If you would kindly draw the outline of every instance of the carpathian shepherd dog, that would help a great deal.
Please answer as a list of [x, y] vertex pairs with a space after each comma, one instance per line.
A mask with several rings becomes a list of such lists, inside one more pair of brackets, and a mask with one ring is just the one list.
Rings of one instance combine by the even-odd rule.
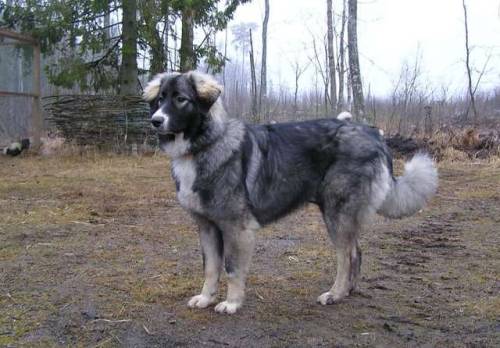
[[437, 172], [432, 161], [427, 155], [419, 154], [406, 164], [404, 176], [394, 178], [391, 155], [378, 129], [349, 121], [330, 119], [267, 125], [247, 125], [238, 120], [227, 118], [220, 99], [222, 88], [211, 76], [192, 71], [185, 73], [166, 73], [156, 76], [144, 89], [144, 99], [150, 103], [152, 125], [158, 134], [160, 147], [170, 158], [179, 202], [191, 215], [198, 226], [202, 251], [205, 279], [201, 293], [188, 300], [188, 307], [205, 308], [215, 302], [221, 272], [224, 267], [228, 277], [227, 299], [215, 305], [216, 312], [233, 314], [241, 307], [244, 299], [245, 282], [254, 249], [256, 229], [278, 219], [309, 201], [319, 206], [329, 234], [336, 248], [337, 262], [336, 278], [332, 288], [318, 297], [317, 301], [323, 305], [336, 303], [346, 297], [355, 289], [360, 274], [361, 256], [358, 238], [362, 226], [375, 212], [392, 219], [411, 215], [420, 210], [433, 195], [437, 187]]

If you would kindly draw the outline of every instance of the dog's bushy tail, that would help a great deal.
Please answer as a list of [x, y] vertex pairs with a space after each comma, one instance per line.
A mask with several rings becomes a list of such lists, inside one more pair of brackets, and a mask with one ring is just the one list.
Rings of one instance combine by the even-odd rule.
[[432, 198], [436, 191], [438, 184], [438, 175], [437, 170], [431, 158], [426, 154], [416, 154], [410, 161], [405, 164], [405, 170], [403, 175], [392, 180], [391, 188], [380, 208], [378, 209], [378, 213], [389, 218], [400, 218], [412, 215], [424, 207], [427, 202]]

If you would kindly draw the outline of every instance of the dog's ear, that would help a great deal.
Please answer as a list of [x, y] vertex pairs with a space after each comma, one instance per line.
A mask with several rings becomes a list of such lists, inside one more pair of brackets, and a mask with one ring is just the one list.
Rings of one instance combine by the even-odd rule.
[[154, 100], [158, 95], [160, 91], [162, 80], [169, 74], [167, 73], [160, 73], [155, 76], [151, 81], [149, 81], [145, 88], [144, 88], [142, 97], [145, 101], [150, 102]]
[[210, 108], [216, 101], [222, 92], [223, 88], [212, 76], [194, 71], [188, 73], [189, 78], [193, 84], [194, 87], [201, 102]]

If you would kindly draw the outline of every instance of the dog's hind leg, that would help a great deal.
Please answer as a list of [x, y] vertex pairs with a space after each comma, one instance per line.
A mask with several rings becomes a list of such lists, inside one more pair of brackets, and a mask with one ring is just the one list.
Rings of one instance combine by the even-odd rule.
[[335, 247], [337, 260], [337, 271], [335, 281], [331, 289], [318, 297], [317, 301], [323, 305], [332, 304], [341, 300], [347, 296], [356, 288], [361, 267], [361, 252], [358, 241], [362, 226], [368, 220], [371, 215], [372, 180], [375, 174], [373, 167], [369, 165], [363, 167], [358, 165], [353, 166], [348, 163], [340, 163], [327, 173], [320, 191], [321, 195], [318, 200], [328, 232]]
[[246, 277], [248, 273], [254, 249], [255, 239], [255, 231], [259, 226], [255, 220], [252, 219], [243, 223], [239, 222], [225, 222], [220, 225], [223, 232], [224, 250], [224, 260], [225, 268], [228, 278], [228, 287], [226, 300], [216, 305], [215, 310], [220, 313], [234, 314], [242, 305], [244, 300]]
[[221, 231], [211, 222], [197, 215], [195, 219], [199, 227], [200, 242], [202, 251], [205, 279], [201, 294], [194, 296], [189, 300], [188, 305], [191, 308], [204, 308], [215, 302], [219, 279], [222, 268], [223, 256], [223, 244]]
[[323, 305], [332, 304], [341, 300], [350, 294], [355, 289], [360, 272], [361, 264], [361, 252], [358, 241], [359, 229], [359, 225], [355, 218], [348, 214], [324, 212], [324, 218], [330, 236], [336, 248], [337, 262], [337, 272], [335, 282], [331, 289], [318, 297], [317, 301]]

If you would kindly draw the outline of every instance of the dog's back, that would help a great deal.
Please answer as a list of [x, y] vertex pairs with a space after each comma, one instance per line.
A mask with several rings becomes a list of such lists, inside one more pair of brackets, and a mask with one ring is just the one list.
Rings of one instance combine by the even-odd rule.
[[360, 170], [366, 163], [370, 164], [378, 160], [386, 165], [392, 176], [392, 164], [389, 152], [378, 131], [371, 127], [353, 123], [348, 123], [334, 119], [322, 119], [312, 121], [253, 126], [248, 126], [246, 139], [243, 143], [243, 170], [248, 197], [254, 214], [261, 223], [270, 222], [286, 214], [306, 202], [318, 202], [321, 198], [321, 187], [327, 172], [334, 166], [348, 170]]

